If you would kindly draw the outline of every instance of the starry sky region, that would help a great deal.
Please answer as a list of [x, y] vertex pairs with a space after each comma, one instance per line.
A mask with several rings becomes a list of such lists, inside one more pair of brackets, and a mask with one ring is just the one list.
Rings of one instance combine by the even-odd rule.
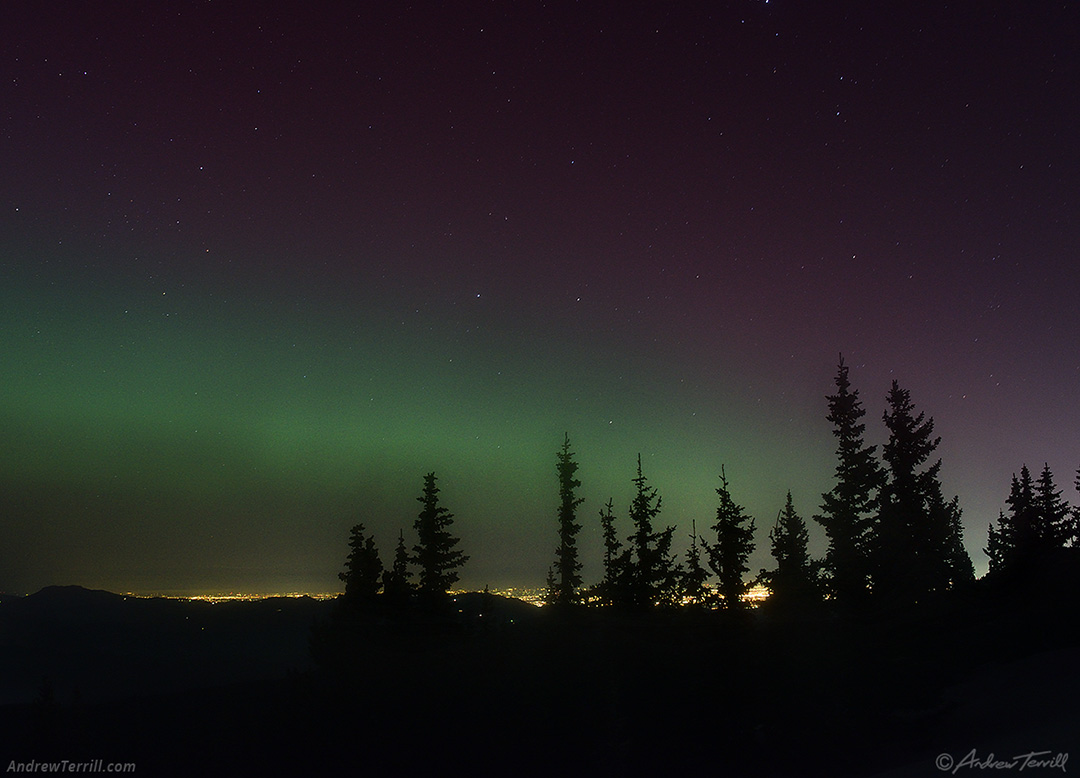
[[[835, 448], [824, 405], [842, 352], [867, 410], [868, 441], [884, 442], [884, 396], [895, 378], [935, 423], [946, 495], [959, 494], [970, 554], [983, 573], [987, 523], [1003, 508], [1011, 473], [1048, 464], [1074, 504], [1080, 418], [1078, 62], [1079, 7], [1072, 3], [723, 1], [704, 3], [224, 3], [173, 0], [159, 3], [3, 4], [0, 24], [0, 591], [23, 592], [64, 582], [136, 592], [329, 591], [337, 588], [350, 526], [362, 520], [389, 558], [399, 530], [411, 532], [424, 472], [435, 471], [469, 560], [461, 575], [466, 587], [542, 585], [556, 542], [555, 453], [568, 432], [581, 467], [584, 578], [600, 579], [599, 507], [611, 496], [625, 534], [637, 454], [663, 501], [660, 524], [677, 524], [678, 550], [714, 520], [720, 467], [759, 528], [752, 570], [769, 565], [767, 533], [789, 490], [807, 520], [832, 484]], [[812, 523], [813, 551], [823, 553], [824, 535]]]

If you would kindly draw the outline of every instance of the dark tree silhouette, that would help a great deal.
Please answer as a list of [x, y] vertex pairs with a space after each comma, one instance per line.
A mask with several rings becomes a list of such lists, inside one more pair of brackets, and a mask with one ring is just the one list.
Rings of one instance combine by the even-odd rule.
[[699, 539], [696, 532], [696, 521], [692, 521], [692, 532], [689, 537], [691, 542], [686, 553], [686, 563], [682, 573], [681, 582], [681, 594], [687, 604], [694, 605], [704, 604], [708, 597], [709, 591], [706, 583], [710, 575], [701, 562], [701, 548], [698, 544]]
[[642, 607], [674, 603], [680, 573], [670, 551], [675, 527], [670, 526], [661, 531], [654, 530], [653, 522], [661, 510], [661, 498], [642, 473], [640, 453], [637, 464], [637, 474], [633, 481], [635, 485], [635, 495], [631, 503], [629, 514], [635, 530], [628, 540], [632, 555], [629, 584], [629, 600], [632, 605]]
[[413, 561], [420, 567], [418, 592], [427, 604], [443, 600], [450, 587], [458, 581], [457, 569], [470, 558], [455, 548], [461, 539], [452, 536], [449, 530], [453, 521], [453, 515], [439, 503], [439, 490], [436, 485], [437, 475], [433, 472], [425, 475], [422, 495], [416, 499], [424, 506], [414, 524], [419, 541], [414, 547]]
[[399, 537], [392, 567], [383, 574], [383, 594], [390, 605], [397, 608], [405, 606], [409, 601], [413, 588], [410, 580], [408, 551], [404, 540], [403, 531], [399, 531]]
[[963, 543], [962, 511], [959, 505], [959, 499], [957, 495], [946, 504], [939, 490], [931, 497], [931, 512], [944, 512], [944, 517], [934, 520], [944, 526], [946, 534], [945, 545], [945, 563], [948, 573], [950, 589], [975, 581], [975, 570], [971, 559]]
[[555, 602], [561, 604], [575, 603], [580, 600], [579, 589], [582, 582], [576, 537], [582, 526], [577, 522], [576, 509], [585, 499], [576, 497], [576, 490], [582, 483], [574, 477], [579, 465], [573, 459], [568, 433], [566, 434], [562, 448], [557, 454], [556, 468], [560, 489], [560, 503], [558, 511], [559, 539], [553, 573], [555, 584], [553, 593]]
[[618, 537], [613, 510], [613, 501], [610, 497], [608, 501], [600, 511], [600, 518], [604, 547], [604, 556], [603, 560], [604, 574], [602, 581], [595, 587], [600, 603], [608, 605], [625, 605], [628, 601], [627, 583], [630, 565], [630, 551], [623, 548]]
[[549, 566], [545, 587], [545, 604], [552, 605], [558, 602], [559, 590], [553, 565]]
[[1069, 506], [1061, 497], [1062, 492], [1055, 487], [1052, 473], [1046, 463], [1037, 482], [1033, 480], [1025, 463], [1018, 476], [1013, 474], [1009, 496], [1006, 500], [1009, 512], [1000, 514], [998, 526], [990, 525], [986, 552], [990, 559], [990, 572], [995, 573], [1010, 570], [1020, 578], [1028, 575], [1051, 554], [1057, 549], [1065, 548], [1074, 541], [1075, 527]]
[[735, 503], [731, 496], [723, 465], [720, 476], [721, 486], [716, 490], [719, 497], [716, 522], [711, 529], [717, 533], [716, 544], [705, 544], [710, 566], [718, 579], [718, 592], [722, 599], [722, 605], [725, 609], [734, 610], [742, 607], [742, 596], [750, 588], [744, 576], [749, 570], [748, 560], [755, 547], [754, 536], [755, 520], [746, 515], [743, 507]]
[[953, 582], [949, 562], [953, 519], [942, 498], [939, 479], [940, 459], [926, 465], [941, 439], [933, 436], [933, 418], [927, 419], [922, 412], [916, 414], [908, 392], [893, 381], [887, 400], [888, 409], [882, 417], [891, 436], [883, 448], [883, 458], [887, 464], [887, 479], [882, 489], [875, 535], [873, 585], [875, 595], [894, 601], [915, 602], [932, 593], [948, 590]]
[[[1072, 509], [1071, 516], [1071, 547], [1080, 547], [1080, 505]], [[1080, 493], [1080, 469], [1077, 469], [1074, 485], [1075, 489]]]
[[344, 572], [339, 573], [339, 579], [345, 583], [345, 599], [353, 605], [364, 606], [371, 604], [375, 599], [380, 589], [383, 566], [373, 536], [366, 536], [364, 524], [359, 523], [352, 527], [349, 544], [350, 548]]
[[808, 551], [809, 535], [805, 522], [795, 511], [791, 494], [788, 490], [785, 504], [769, 534], [771, 545], [771, 553], [778, 567], [772, 571], [763, 571], [759, 579], [771, 589], [770, 601], [775, 605], [786, 606], [811, 601], [817, 597], [817, 583], [815, 570]]
[[1007, 539], [1006, 547], [1011, 546], [1014, 553], [1017, 548], [1027, 551], [1033, 550], [1037, 545], [1037, 522], [1034, 503], [1034, 483], [1027, 465], [1023, 464], [1018, 478], [1014, 473], [1011, 484], [1010, 493], [1006, 500], [1009, 512], [1008, 532], [1005, 533], [1003, 539]]
[[826, 592], [841, 602], [849, 603], [862, 601], [868, 592], [870, 573], [870, 535], [880, 487], [883, 481], [883, 471], [875, 456], [876, 446], [865, 446], [863, 436], [866, 428], [861, 420], [865, 413], [857, 391], [850, 388], [848, 369], [841, 355], [835, 380], [837, 393], [827, 397], [829, 412], [827, 419], [834, 425], [833, 434], [838, 439], [837, 450], [836, 483], [832, 490], [824, 495], [820, 514], [813, 517], [823, 527], [830, 542], [822, 565]]
[[1019, 559], [1037, 547], [1035, 528], [1037, 522], [1034, 513], [1034, 484], [1026, 464], [1021, 467], [1019, 477], [1014, 473], [1012, 477], [1009, 496], [1005, 499], [1009, 513], [1000, 512], [997, 528], [991, 523], [989, 530], [988, 546], [985, 550], [989, 558], [989, 572], [999, 573], [1016, 565]]
[[1006, 536], [1008, 532], [1007, 525], [1007, 520], [1003, 511], [999, 511], [999, 517], [997, 526], [991, 521], [988, 527], [988, 544], [983, 550], [989, 559], [988, 570], [989, 575], [998, 574], [1006, 568], [1009, 558], [1009, 542]]
[[1070, 514], [1070, 507], [1066, 501], [1062, 499], [1062, 491], [1056, 488], [1048, 463], [1044, 463], [1044, 467], [1036, 483], [1034, 497], [1034, 509], [1036, 520], [1036, 531], [1041, 547], [1047, 550], [1065, 548], [1073, 538], [1074, 532]]

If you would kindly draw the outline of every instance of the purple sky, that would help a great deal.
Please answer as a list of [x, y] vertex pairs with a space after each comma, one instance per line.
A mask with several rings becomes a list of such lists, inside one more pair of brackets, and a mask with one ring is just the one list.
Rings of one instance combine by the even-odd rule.
[[0, 413], [11, 445], [1, 454], [0, 591], [71, 582], [137, 590], [335, 588], [350, 524], [363, 519], [389, 556], [399, 528], [410, 529], [424, 472], [436, 470], [472, 561], [462, 574], [467, 585], [541, 584], [555, 547], [555, 452], [568, 430], [581, 463], [586, 579], [600, 577], [596, 513], [609, 496], [626, 511], [637, 452], [681, 537], [712, 522], [720, 465], [760, 528], [754, 569], [768, 564], [766, 533], [788, 490], [808, 519], [832, 483], [833, 447], [824, 404], [841, 351], [868, 409], [868, 438], [881, 443], [884, 395], [895, 377], [937, 425], [946, 493], [960, 495], [972, 559], [983, 572], [987, 523], [998, 516], [1013, 472], [1048, 462], [1073, 503], [1080, 420], [1078, 60], [1079, 7], [1066, 2], [758, 2], [670, 4], [468, 3], [432, 4], [133, 2], [71, 5], [64, 16], [37, 4], [5, 4], [0, 13], [0, 351]]

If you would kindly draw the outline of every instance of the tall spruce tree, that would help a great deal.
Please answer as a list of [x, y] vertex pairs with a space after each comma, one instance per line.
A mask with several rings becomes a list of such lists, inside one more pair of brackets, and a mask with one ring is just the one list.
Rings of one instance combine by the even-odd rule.
[[963, 534], [962, 511], [959, 505], [959, 496], [955, 496], [947, 504], [941, 500], [942, 508], [945, 512], [946, 533], [945, 558], [951, 588], [972, 583], [975, 579], [975, 572], [973, 563], [963, 543]]
[[1017, 548], [1029, 552], [1037, 546], [1037, 528], [1038, 522], [1035, 514], [1034, 497], [1034, 481], [1026, 464], [1023, 464], [1019, 476], [1013, 475], [1009, 495], [1006, 499], [1008, 507], [1008, 520], [1003, 538], [1008, 549], [1006, 556], [1015, 556]]
[[412, 590], [409, 572], [409, 556], [404, 538], [403, 531], [399, 531], [399, 537], [395, 551], [395, 557], [391, 568], [383, 574], [383, 594], [389, 604], [393, 607], [402, 607], [408, 603]]
[[345, 600], [355, 606], [368, 606], [374, 601], [380, 589], [383, 566], [373, 536], [365, 535], [365, 526], [361, 523], [352, 526], [349, 543], [350, 551], [347, 558], [345, 571], [339, 574], [339, 579], [345, 583]]
[[567, 432], [561, 449], [557, 454], [556, 470], [559, 482], [560, 502], [558, 512], [559, 545], [556, 549], [556, 558], [553, 571], [555, 578], [554, 602], [561, 604], [577, 603], [580, 599], [579, 591], [582, 581], [580, 573], [581, 564], [578, 558], [577, 535], [581, 528], [576, 516], [577, 507], [584, 502], [584, 498], [577, 498], [576, 491], [582, 484], [575, 476], [579, 466], [574, 460]]
[[955, 496], [948, 503], [944, 499], [939, 481], [931, 482], [926, 504], [928, 544], [939, 551], [926, 562], [932, 571], [933, 580], [937, 581], [936, 590], [952, 589], [975, 580], [974, 567], [963, 542], [962, 510], [959, 505], [959, 498]]
[[413, 561], [420, 567], [418, 592], [427, 604], [433, 604], [444, 599], [451, 586], [459, 580], [457, 570], [470, 558], [461, 551], [455, 548], [461, 539], [451, 535], [450, 530], [454, 517], [439, 501], [436, 474], [432, 472], [425, 475], [422, 495], [416, 499], [424, 506], [414, 524], [419, 542], [414, 547]]
[[795, 511], [791, 492], [788, 490], [785, 504], [769, 534], [772, 555], [776, 562], [776, 569], [762, 574], [760, 578], [771, 590], [770, 601], [776, 605], [785, 606], [809, 602], [817, 597], [817, 585], [816, 574], [808, 551], [809, 533], [804, 520]]
[[824, 590], [838, 601], [846, 603], [862, 602], [869, 590], [870, 572], [870, 540], [874, 513], [877, 507], [879, 490], [883, 482], [883, 471], [875, 455], [877, 447], [864, 445], [865, 424], [861, 420], [865, 413], [857, 390], [852, 390], [848, 375], [848, 368], [841, 355], [835, 380], [837, 392], [827, 397], [829, 413], [826, 419], [834, 425], [833, 433], [837, 440], [836, 484], [830, 492], [823, 494], [821, 510], [814, 518], [824, 529], [828, 538], [828, 547], [822, 564]]
[[986, 552], [990, 559], [990, 573], [1009, 571], [1019, 580], [1031, 575], [1057, 549], [1065, 548], [1073, 541], [1075, 529], [1069, 506], [1062, 498], [1062, 492], [1056, 488], [1050, 467], [1046, 464], [1038, 479], [1033, 479], [1026, 464], [1021, 467], [1019, 476], [1013, 475], [1009, 495], [1006, 500], [1008, 511], [999, 515], [998, 526], [990, 525]]
[[989, 529], [988, 545], [985, 551], [989, 558], [989, 572], [999, 574], [1009, 569], [1015, 569], [1019, 560], [1032, 553], [1037, 546], [1034, 501], [1034, 483], [1028, 468], [1024, 463], [1018, 476], [1014, 473], [1011, 480], [1010, 492], [1006, 500], [1007, 512], [1000, 512], [997, 528], [991, 523]]
[[887, 478], [881, 492], [873, 555], [873, 586], [875, 595], [892, 601], [915, 602], [932, 593], [946, 591], [951, 587], [951, 574], [949, 565], [951, 517], [942, 497], [939, 476], [941, 460], [926, 464], [941, 441], [933, 435], [933, 419], [916, 412], [908, 391], [900, 388], [897, 381], [893, 381], [883, 419], [891, 436], [883, 448], [883, 458], [887, 465]]
[[654, 529], [653, 523], [661, 510], [661, 498], [642, 473], [640, 453], [637, 462], [637, 474], [633, 481], [635, 485], [635, 494], [628, 513], [635, 530], [627, 539], [633, 555], [629, 583], [629, 600], [632, 605], [642, 607], [673, 603], [676, 595], [679, 572], [670, 551], [675, 527], [670, 526], [660, 532]]
[[[1072, 509], [1071, 518], [1071, 547], [1080, 547], [1080, 506], [1077, 506]], [[1080, 470], [1078, 468], [1074, 482], [1074, 488], [1080, 493]]]
[[988, 558], [988, 574], [998, 574], [1006, 568], [1009, 556], [1008, 541], [1006, 537], [1007, 529], [1007, 522], [1003, 511], [999, 511], [999, 517], [997, 526], [991, 521], [988, 528], [988, 540], [987, 547], [983, 549]]
[[681, 594], [685, 604], [694, 605], [702, 605], [707, 601], [709, 593], [707, 582], [710, 575], [701, 562], [701, 548], [696, 530], [696, 521], [692, 521], [692, 532], [689, 537], [691, 541], [686, 553], [686, 561], [681, 578]]
[[624, 605], [629, 603], [628, 582], [630, 572], [630, 549], [623, 549], [622, 544], [618, 537], [613, 510], [613, 501], [610, 497], [608, 501], [600, 511], [600, 519], [604, 548], [603, 566], [605, 575], [596, 589], [600, 602], [606, 605]]
[[1062, 491], [1057, 489], [1048, 463], [1044, 463], [1044, 468], [1036, 482], [1034, 496], [1034, 508], [1036, 520], [1036, 528], [1041, 548], [1050, 551], [1067, 547], [1074, 536], [1070, 513], [1070, 506], [1062, 497]]
[[555, 572], [553, 566], [549, 566], [545, 586], [545, 595], [544, 602], [548, 605], [553, 605], [558, 602], [559, 590]]
[[744, 576], [749, 570], [749, 557], [755, 548], [754, 535], [755, 526], [754, 519], [746, 515], [744, 508], [732, 499], [723, 465], [720, 476], [721, 486], [716, 490], [719, 497], [716, 522], [711, 528], [718, 535], [715, 544], [706, 544], [709, 565], [718, 578], [717, 590], [722, 599], [722, 607], [729, 610], [742, 608], [742, 597], [750, 587]]

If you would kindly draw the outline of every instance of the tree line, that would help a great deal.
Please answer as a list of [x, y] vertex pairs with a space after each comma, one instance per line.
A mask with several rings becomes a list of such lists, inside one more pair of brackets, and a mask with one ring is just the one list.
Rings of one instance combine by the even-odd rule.
[[[912, 604], [974, 582], [974, 567], [964, 546], [959, 499], [944, 497], [933, 419], [916, 410], [909, 393], [893, 380], [882, 419], [889, 439], [880, 447], [865, 444], [865, 409], [841, 355], [826, 416], [837, 442], [834, 486], [823, 495], [815, 520], [829, 540], [823, 559], [811, 559], [807, 524], [797, 511], [790, 491], [768, 534], [774, 566], [750, 577], [749, 559], [755, 548], [755, 521], [736, 500], [722, 464], [716, 513], [708, 536], [699, 535], [694, 521], [684, 559], [677, 559], [672, 549], [675, 526], [659, 527], [662, 499], [643, 473], [639, 454], [632, 498], [627, 511], [630, 534], [620, 534], [612, 498], [603, 505], [598, 514], [603, 543], [603, 575], [600, 581], [585, 587], [577, 542], [581, 530], [578, 467], [568, 433], [555, 457], [559, 496], [556, 555], [547, 575], [547, 602], [559, 606], [590, 605], [640, 609], [681, 606], [735, 610], [744, 607], [744, 596], [755, 584], [767, 586], [774, 606], [799, 606], [828, 599], [842, 605], [858, 607], [871, 603]], [[419, 514], [413, 525], [418, 541], [410, 552], [401, 532], [391, 567], [385, 570], [374, 542], [361, 523], [353, 527], [345, 572], [345, 600], [365, 607], [381, 600], [395, 606], [439, 603], [458, 579], [457, 570], [468, 560], [451, 531], [453, 515], [440, 504], [434, 472], [425, 475]], [[1015, 579], [1065, 549], [1080, 546], [1080, 511], [1063, 500], [1048, 466], [1034, 480], [1025, 464], [1013, 479], [1006, 510], [988, 530], [989, 577]], [[413, 565], [419, 569], [415, 582], [409, 570]]]

